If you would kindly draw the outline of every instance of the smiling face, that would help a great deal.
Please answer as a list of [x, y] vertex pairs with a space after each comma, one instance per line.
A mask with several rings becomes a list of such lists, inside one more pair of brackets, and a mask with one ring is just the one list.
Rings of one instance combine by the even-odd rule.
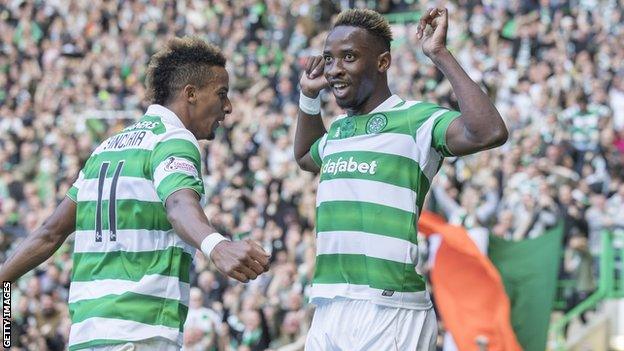
[[378, 93], [387, 90], [386, 72], [390, 65], [390, 54], [379, 47], [378, 40], [364, 28], [351, 26], [337, 26], [329, 34], [326, 40], [323, 54], [325, 61], [324, 74], [336, 99], [337, 104], [342, 108], [352, 112], [368, 112], [371, 103], [375, 104], [371, 109], [384, 100], [370, 99]]
[[193, 107], [189, 111], [190, 126], [188, 128], [195, 136], [198, 140], [207, 139], [209, 140], [214, 139], [216, 130], [224, 119], [226, 115], [232, 112], [232, 105], [227, 95], [229, 88], [229, 77], [225, 68], [218, 66], [214, 66], [210, 68], [210, 78], [204, 87], [196, 89]]

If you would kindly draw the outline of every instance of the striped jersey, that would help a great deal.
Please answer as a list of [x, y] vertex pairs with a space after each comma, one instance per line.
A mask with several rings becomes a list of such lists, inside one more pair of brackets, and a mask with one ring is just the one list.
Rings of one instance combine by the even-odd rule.
[[72, 282], [69, 297], [69, 307], [72, 323], [69, 341], [69, 351], [154, 338], [164, 338], [181, 346], [183, 325], [188, 311], [189, 289], [189, 273], [195, 249], [177, 236], [167, 218], [164, 204], [168, 196], [179, 189], [190, 188], [203, 197], [204, 189], [201, 178], [200, 153], [197, 140], [172, 111], [160, 105], [151, 105], [141, 120], [101, 143], [88, 159], [77, 180], [66, 195], [77, 203], [76, 230], [74, 242]]
[[368, 300], [381, 305], [426, 310], [432, 306], [423, 277], [416, 272], [417, 254], [417, 220], [432, 179], [439, 169], [444, 156], [452, 156], [445, 143], [446, 131], [452, 120], [459, 116], [458, 112], [445, 109], [431, 103], [404, 100], [394, 95], [368, 114], [355, 116], [340, 116], [332, 124], [327, 133], [313, 144], [310, 152], [314, 162], [321, 168], [316, 203], [317, 254], [315, 273], [309, 295], [313, 303], [326, 298], [342, 297]]

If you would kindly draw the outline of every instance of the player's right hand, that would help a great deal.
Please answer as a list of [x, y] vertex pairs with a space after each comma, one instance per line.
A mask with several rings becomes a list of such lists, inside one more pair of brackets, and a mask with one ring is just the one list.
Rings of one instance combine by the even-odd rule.
[[211, 260], [222, 273], [241, 282], [247, 282], [254, 279], [264, 272], [268, 271], [270, 255], [266, 253], [262, 247], [254, 241], [248, 239], [243, 241], [222, 241], [216, 245], [210, 255]]
[[306, 60], [305, 65], [305, 69], [300, 80], [300, 85], [302, 93], [309, 98], [316, 98], [321, 90], [329, 86], [329, 85], [324, 75], [324, 70], [325, 60], [321, 54], [317, 56], [309, 56]]

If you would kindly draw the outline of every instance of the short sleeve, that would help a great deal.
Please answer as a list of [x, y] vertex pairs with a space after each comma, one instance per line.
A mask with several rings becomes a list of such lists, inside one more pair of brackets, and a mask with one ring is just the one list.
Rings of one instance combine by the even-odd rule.
[[437, 112], [441, 114], [437, 117], [433, 123], [432, 134], [432, 147], [442, 155], [446, 157], [454, 156], [448, 147], [446, 140], [446, 136], [448, 128], [452, 122], [461, 115], [458, 111], [442, 109]]
[[313, 160], [317, 166], [321, 167], [322, 165], [322, 151], [327, 137], [327, 133], [325, 133], [324, 136], [316, 140], [313, 144], [310, 149], [310, 154]]
[[84, 173], [82, 169], [79, 173], [78, 177], [67, 192], [66, 196], [74, 202], [77, 203], [77, 198], [79, 189], [81, 188], [82, 184], [84, 181]]
[[201, 173], [200, 153], [195, 139], [187, 130], [175, 130], [166, 134], [161, 141], [157, 143], [152, 153], [151, 160], [151, 170], [154, 184], [158, 196], [164, 204], [169, 195], [181, 189], [191, 189], [198, 193], [201, 198], [204, 194], [204, 188]]

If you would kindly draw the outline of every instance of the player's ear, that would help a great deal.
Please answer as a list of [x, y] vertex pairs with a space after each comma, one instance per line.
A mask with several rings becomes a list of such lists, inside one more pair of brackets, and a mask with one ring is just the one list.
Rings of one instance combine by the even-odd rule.
[[196, 86], [188, 84], [184, 86], [183, 91], [184, 96], [188, 103], [193, 104], [195, 104], [197, 100], [197, 90]]
[[378, 71], [381, 73], [385, 73], [389, 68], [391, 64], [391, 55], [389, 51], [385, 51], [378, 56]]

